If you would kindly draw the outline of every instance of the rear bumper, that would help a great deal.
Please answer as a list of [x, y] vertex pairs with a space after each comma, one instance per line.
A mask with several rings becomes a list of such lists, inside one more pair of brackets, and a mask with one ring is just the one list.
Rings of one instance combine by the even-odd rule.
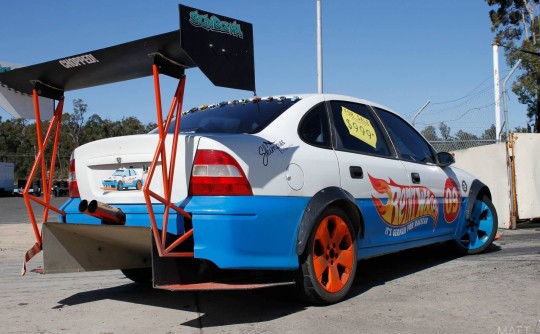
[[[194, 258], [209, 260], [222, 269], [257, 269], [288, 270], [298, 268], [298, 258], [295, 251], [296, 238], [299, 224], [309, 198], [291, 197], [235, 196], [207, 197], [190, 197], [178, 205], [191, 214], [194, 234]], [[126, 227], [150, 227], [150, 221], [146, 204], [119, 204], [109, 203], [126, 213]], [[71, 198], [61, 207], [66, 213], [66, 222], [71, 223], [98, 225], [102, 223], [97, 219], [78, 212], [79, 199]], [[168, 232], [177, 235], [184, 234], [184, 218], [171, 210]], [[162, 220], [163, 214], [163, 205], [154, 205], [158, 226]]]

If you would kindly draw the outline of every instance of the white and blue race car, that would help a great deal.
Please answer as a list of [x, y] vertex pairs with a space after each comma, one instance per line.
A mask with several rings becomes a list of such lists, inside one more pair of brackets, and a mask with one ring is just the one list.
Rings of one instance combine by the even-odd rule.
[[[373, 102], [340, 95], [313, 94], [234, 101], [195, 108], [182, 115], [178, 152], [182, 157], [173, 170], [176, 176], [172, 191], [173, 203], [190, 214], [190, 220], [178, 214], [170, 219], [167, 232], [171, 235], [182, 235], [190, 227], [193, 231], [191, 250], [194, 260], [203, 263], [197, 270], [210, 267], [222, 270], [242, 270], [286, 273], [312, 303], [334, 303], [345, 297], [354, 281], [358, 260], [448, 240], [464, 253], [475, 254], [484, 251], [493, 243], [497, 230], [497, 216], [488, 187], [470, 174], [451, 166], [455, 159], [448, 152], [437, 153], [411, 125], [395, 113]], [[65, 222], [100, 224], [98, 220], [80, 213], [77, 209], [82, 199], [93, 199], [119, 207], [126, 215], [126, 226], [151, 226], [142, 191], [120, 192], [105, 191], [98, 182], [122, 168], [149, 165], [155, 150], [159, 135], [151, 134], [111, 138], [83, 145], [74, 151], [74, 185], [78, 186], [80, 198], [71, 198], [62, 208], [66, 213]], [[164, 193], [159, 167], [149, 187], [156, 193]], [[138, 268], [125, 271], [130, 278], [140, 282], [149, 269]], [[155, 202], [157, 214], [164, 208]], [[172, 145], [168, 140], [165, 148], [170, 152]]]

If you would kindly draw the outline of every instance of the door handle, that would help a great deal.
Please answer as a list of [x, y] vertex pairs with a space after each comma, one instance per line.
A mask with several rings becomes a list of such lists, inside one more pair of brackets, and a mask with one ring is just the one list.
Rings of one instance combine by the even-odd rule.
[[419, 184], [421, 183], [421, 179], [419, 173], [411, 173], [411, 177], [413, 185], [414, 184]]
[[350, 166], [349, 171], [350, 169], [350, 174], [351, 178], [356, 179], [363, 179], [363, 171], [361, 167], [359, 166]]

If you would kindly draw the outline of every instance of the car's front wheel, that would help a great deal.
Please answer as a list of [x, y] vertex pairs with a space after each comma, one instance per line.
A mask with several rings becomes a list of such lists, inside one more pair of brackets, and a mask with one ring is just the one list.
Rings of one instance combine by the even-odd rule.
[[480, 195], [475, 201], [471, 213], [470, 218], [464, 222], [463, 226], [456, 234], [456, 243], [458, 250], [466, 254], [477, 254], [482, 252], [490, 246], [495, 238], [498, 226], [498, 219], [496, 211], [489, 197], [485, 195]]
[[306, 250], [300, 259], [301, 264], [299, 284], [301, 291], [308, 301], [319, 304], [326, 304], [338, 302], [346, 296], [353, 283], [357, 266], [357, 242], [353, 226], [348, 216], [340, 209], [336, 207], [330, 207], [323, 212], [310, 234]]
[[118, 191], [122, 191], [124, 188], [122, 181], [119, 181], [117, 185], [117, 189]]

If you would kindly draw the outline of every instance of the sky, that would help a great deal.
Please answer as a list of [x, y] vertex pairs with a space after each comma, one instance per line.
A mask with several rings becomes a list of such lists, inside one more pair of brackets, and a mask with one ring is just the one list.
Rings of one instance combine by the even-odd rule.
[[[491, 8], [482, 0], [466, 0], [444, 1], [422, 0], [406, 1], [322, 0], [324, 92], [347, 95], [374, 101], [395, 111], [409, 120], [427, 100], [435, 103], [454, 100], [467, 95], [482, 83], [492, 84], [493, 70], [492, 42], [494, 38], [488, 13]], [[178, 3], [252, 23], [254, 28], [255, 66], [257, 92], [258, 96], [274, 96], [317, 92], [316, 24], [316, 0], [216, 0], [148, 1], [102, 0], [84, 1], [62, 0], [3, 0], [0, 4], [0, 60], [29, 65], [86, 52], [178, 29]], [[156, 121], [152, 78], [144, 78], [81, 90], [66, 92], [66, 112], [72, 111], [72, 100], [80, 98], [88, 105], [88, 113], [115, 120], [134, 115], [144, 123]], [[216, 87], [197, 69], [188, 69], [183, 109], [217, 102], [252, 97], [252, 92]], [[516, 96], [510, 92], [508, 96], [509, 124], [511, 129], [526, 124], [526, 107], [518, 103]], [[163, 100], [172, 95], [176, 82], [163, 77]], [[499, 60], [501, 81], [509, 71], [501, 49]], [[0, 108], [0, 115], [4, 120], [12, 117]]]

